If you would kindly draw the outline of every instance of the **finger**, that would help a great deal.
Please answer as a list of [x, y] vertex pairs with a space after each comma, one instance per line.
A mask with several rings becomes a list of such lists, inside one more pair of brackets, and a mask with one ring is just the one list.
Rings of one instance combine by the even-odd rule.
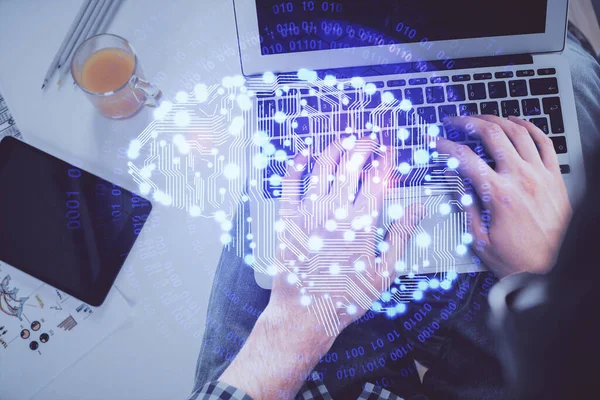
[[395, 220], [389, 226], [385, 240], [389, 246], [384, 256], [385, 262], [391, 275], [396, 276], [400, 273], [402, 273], [405, 266], [399, 262], [404, 254], [407, 244], [415, 232], [416, 228], [419, 224], [426, 214], [426, 207], [420, 203], [413, 203], [405, 209], [403, 217]]
[[285, 176], [282, 181], [282, 192], [280, 209], [285, 210], [295, 210], [302, 197], [302, 177], [307, 165], [308, 157], [300, 153], [292, 161], [294, 162], [290, 165], [288, 165]]
[[335, 192], [348, 196], [349, 201], [354, 201], [356, 198], [360, 182], [363, 175], [363, 171], [366, 164], [371, 159], [372, 153], [377, 143], [369, 137], [365, 137], [356, 141], [354, 148], [345, 155], [342, 167], [338, 168], [334, 184], [339, 191], [346, 187], [346, 192]]
[[459, 117], [448, 118], [449, 124], [465, 132], [470, 136], [481, 140], [488, 153], [496, 163], [499, 168], [503, 169], [515, 160], [520, 157], [512, 143], [499, 125], [479, 118], [464, 116]]
[[516, 117], [511, 117], [508, 118], [514, 123], [526, 128], [530, 136], [537, 147], [536, 151], [538, 151], [543, 165], [549, 170], [555, 173], [560, 173], [560, 168], [557, 155], [552, 140], [540, 129], [532, 123]]
[[533, 140], [527, 129], [523, 126], [518, 124], [511, 120], [507, 120], [493, 115], [483, 115], [475, 117], [499, 125], [512, 143], [521, 158], [526, 161], [535, 165], [542, 165], [542, 160]]
[[384, 152], [376, 157], [371, 167], [368, 171], [364, 171], [361, 179], [362, 183], [356, 195], [356, 199], [354, 203], [354, 210], [359, 212], [364, 209], [375, 211], [379, 214], [383, 206], [384, 201], [389, 189], [389, 180], [393, 178], [395, 171], [393, 164], [392, 148], [388, 147]]
[[490, 183], [500, 179], [499, 175], [492, 169], [476, 154], [467, 146], [456, 143], [440, 137], [437, 143], [437, 149], [439, 153], [446, 154], [457, 159], [459, 161], [456, 169], [462, 177], [470, 180], [477, 194], [481, 196], [484, 188], [489, 187]]
[[334, 141], [323, 151], [316, 161], [309, 179], [307, 192], [305, 198], [319, 198], [328, 193], [331, 185], [329, 178], [330, 175], [335, 175], [341, 158], [344, 151], [340, 141]]

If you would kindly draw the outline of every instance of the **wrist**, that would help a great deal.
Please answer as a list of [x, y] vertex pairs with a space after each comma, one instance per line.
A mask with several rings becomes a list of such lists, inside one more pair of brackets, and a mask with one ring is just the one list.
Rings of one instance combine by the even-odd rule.
[[314, 361], [315, 366], [320, 359], [331, 347], [337, 336], [333, 336], [326, 334], [321, 323], [314, 314], [310, 312], [308, 308], [303, 306], [291, 307], [285, 304], [278, 303], [271, 301], [266, 308], [257, 321], [257, 325], [268, 334], [279, 336], [275, 339], [282, 341], [287, 349], [294, 349], [295, 352], [311, 356], [310, 361]]

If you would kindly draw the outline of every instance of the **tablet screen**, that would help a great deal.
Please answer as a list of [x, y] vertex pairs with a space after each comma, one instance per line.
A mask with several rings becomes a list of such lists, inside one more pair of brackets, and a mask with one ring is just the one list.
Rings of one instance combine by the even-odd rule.
[[29, 274], [92, 305], [98, 305], [102, 303], [149, 215], [152, 207], [149, 201], [111, 183], [13, 138], [4, 138], [0, 144], [0, 259]]

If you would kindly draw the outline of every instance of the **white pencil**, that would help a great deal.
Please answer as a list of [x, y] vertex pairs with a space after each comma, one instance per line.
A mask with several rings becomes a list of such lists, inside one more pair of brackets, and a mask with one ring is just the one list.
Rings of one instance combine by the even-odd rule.
[[50, 65], [43, 81], [42, 90], [44, 89], [53, 75], [57, 68], [58, 63], [71, 39], [76, 29], [79, 25], [81, 21], [84, 14], [88, 8], [91, 3], [91, 0], [85, 0], [82, 5], [80, 9], [64, 39], [60, 47], [57, 51], [55, 56]]
[[87, 24], [81, 33], [75, 44], [73, 51], [67, 59], [63, 69], [61, 72], [59, 81], [57, 82], [59, 86], [67, 73], [68, 74], [70, 70], [71, 66], [71, 62], [75, 52], [84, 41], [91, 36], [90, 33], [92, 28], [96, 23], [98, 19], [102, 20], [102, 12], [106, 13], [107, 9], [103, 6], [106, 4], [107, 0], [99, 0], [96, 4]]
[[64, 66], [71, 53], [74, 49], [76, 43], [89, 20], [97, 5], [97, 0], [92, 0], [91, 6], [87, 8], [82, 19], [75, 32], [71, 38], [68, 45], [66, 50], [63, 54], [58, 64], [59, 69]]

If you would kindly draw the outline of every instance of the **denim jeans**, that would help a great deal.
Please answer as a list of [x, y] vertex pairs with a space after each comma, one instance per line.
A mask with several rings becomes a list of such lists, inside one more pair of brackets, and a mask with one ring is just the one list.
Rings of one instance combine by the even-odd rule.
[[[497, 279], [490, 273], [459, 274], [451, 290], [428, 290], [422, 300], [410, 303], [404, 316], [391, 320], [380, 314], [370, 312], [343, 331], [327, 354], [315, 368], [321, 375], [333, 398], [352, 399], [358, 397], [365, 382], [371, 382], [407, 399], [504, 399], [502, 371], [493, 338], [487, 324], [489, 309], [486, 295]], [[270, 291], [261, 289], [255, 282], [253, 269], [233, 250], [237, 244], [233, 243], [231, 247], [224, 250], [218, 265], [209, 302], [205, 331], [196, 370], [195, 390], [220, 376], [243, 345], [258, 317], [269, 301]], [[600, 65], [570, 36], [565, 53], [571, 65], [577, 111], [586, 164], [600, 140], [594, 119], [600, 117]], [[420, 383], [413, 360], [417, 360], [429, 369]], [[244, 221], [249, 212], [247, 203], [241, 211], [245, 216], [236, 220]]]

